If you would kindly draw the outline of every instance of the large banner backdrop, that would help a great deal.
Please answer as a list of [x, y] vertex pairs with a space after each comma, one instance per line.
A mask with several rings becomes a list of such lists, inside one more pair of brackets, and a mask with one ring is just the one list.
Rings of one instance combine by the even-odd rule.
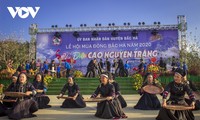
[[96, 60], [103, 59], [104, 62], [107, 57], [112, 63], [115, 58], [119, 57], [123, 59], [124, 63], [127, 59], [131, 66], [132, 67], [136, 67], [139, 63], [139, 58], [143, 58], [147, 63], [150, 58], [155, 57], [158, 59], [161, 57], [165, 58], [165, 59], [173, 57], [171, 56], [179, 57], [178, 34], [178, 30], [159, 30], [157, 34], [152, 34], [152, 30], [139, 30], [137, 38], [132, 36], [132, 31], [117, 31], [118, 36], [113, 37], [111, 33], [114, 31], [98, 31], [98, 37], [93, 37], [91, 31], [82, 31], [78, 33], [77, 37], [74, 36], [74, 32], [64, 32], [54, 33], [56, 32], [48, 33], [38, 33], [36, 39], [37, 59], [41, 59], [42, 61], [49, 60], [47, 61], [54, 60], [59, 63], [59, 59], [63, 61], [72, 59], [75, 60], [73, 67], [85, 73], [86, 71], [86, 67], [90, 60], [94, 58], [98, 58]]

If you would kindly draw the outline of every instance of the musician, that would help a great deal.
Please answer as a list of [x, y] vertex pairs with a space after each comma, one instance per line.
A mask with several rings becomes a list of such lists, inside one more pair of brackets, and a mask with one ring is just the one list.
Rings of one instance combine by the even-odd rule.
[[80, 91], [79, 87], [74, 81], [72, 77], [68, 77], [68, 81], [63, 87], [59, 96], [59, 97], [63, 97], [63, 95], [64, 95], [66, 91], [68, 91], [68, 95], [69, 99], [65, 99], [65, 100], [62, 104], [61, 108], [82, 108], [86, 107], [86, 105], [81, 94], [80, 95]]
[[38, 73], [35, 75], [35, 79], [33, 81], [33, 85], [35, 88], [37, 92], [37, 93], [34, 97], [38, 104], [39, 109], [48, 108], [52, 106], [48, 105], [48, 104], [50, 101], [49, 97], [45, 95], [47, 91], [47, 88], [44, 82], [44, 77], [42, 73]]
[[34, 117], [37, 115], [32, 114], [38, 110], [37, 103], [35, 100], [31, 99], [31, 95], [32, 96], [36, 94], [36, 91], [34, 87], [31, 83], [28, 82], [28, 78], [26, 74], [24, 73], [20, 73], [17, 81], [17, 92], [20, 92], [25, 93], [25, 96], [21, 97], [18, 98], [18, 100], [14, 106], [13, 110], [9, 113], [8, 112], [8, 117], [11, 119], [18, 119]]
[[[170, 110], [164, 107], [167, 107], [167, 105], [187, 105], [184, 98], [185, 94], [185, 92], [187, 93], [189, 97], [192, 102], [190, 106], [195, 107], [195, 98], [192, 92], [192, 91], [188, 85], [183, 82], [184, 72], [181, 68], [175, 70], [174, 79], [174, 81], [170, 82], [166, 87], [163, 93], [163, 101], [162, 105], [163, 107], [159, 112], [158, 116], [157, 116], [156, 120], [194, 120], [195, 118], [191, 110]], [[166, 100], [167, 97], [170, 92], [170, 96], [168, 100]]]
[[145, 79], [141, 88], [139, 91], [139, 92], [141, 96], [141, 97], [138, 102], [134, 107], [135, 109], [148, 110], [156, 110], [161, 108], [161, 105], [159, 100], [157, 96], [155, 95], [157, 94], [152, 94], [148, 93], [143, 90], [143, 87], [147, 85], [153, 85], [158, 87], [162, 89], [162, 87], [158, 85], [155, 81], [155, 79], [154, 79], [152, 74], [151, 73], [147, 73]]
[[[17, 92], [17, 84], [18, 72], [15, 72], [12, 76], [12, 82], [5, 91], [6, 92]], [[4, 105], [8, 108], [13, 108], [14, 104], [13, 102], [3, 102]], [[18, 98], [15, 97], [5, 96], [4, 99], [9, 100], [15, 100]]]
[[100, 79], [101, 83], [97, 88], [91, 97], [92, 98], [96, 98], [100, 93], [100, 97], [103, 97], [107, 99], [107, 100], [97, 103], [97, 110], [95, 114], [96, 117], [107, 119], [115, 118], [116, 119], [123, 118], [127, 118], [127, 117], [124, 113], [118, 99], [116, 98], [115, 97], [115, 90], [113, 85], [109, 83], [109, 79], [108, 75], [104, 74], [101, 74]]
[[122, 96], [120, 92], [119, 84], [115, 81], [115, 75], [114, 74], [110, 74], [110, 76], [109, 83], [110, 83], [114, 86], [115, 90], [115, 95], [118, 99], [121, 104], [122, 109], [123, 108], [127, 107], [127, 103], [126, 102]]
[[[195, 85], [191, 80], [187, 80], [187, 75], [185, 75], [184, 78], [184, 82], [189, 85], [189, 86], [192, 90], [194, 92], [198, 92], [199, 94], [199, 92]], [[200, 108], [200, 100], [196, 100], [195, 103], [195, 110], [199, 110]], [[190, 99], [185, 98], [186, 103], [190, 105], [192, 102]], [[185, 71], [184, 70], [184, 72], [185, 72]]]

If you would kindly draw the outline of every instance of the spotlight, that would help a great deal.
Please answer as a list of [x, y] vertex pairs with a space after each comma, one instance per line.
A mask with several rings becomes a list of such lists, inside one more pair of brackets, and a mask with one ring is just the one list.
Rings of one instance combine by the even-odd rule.
[[145, 25], [145, 22], [142, 22], [142, 25]]
[[72, 27], [71, 23], [69, 26], [70, 27]]
[[84, 28], [85, 27], [88, 25], [84, 24]]
[[154, 22], [154, 25], [158, 24], [156, 23], [158, 22]]
[[97, 27], [98, 25], [96, 22], [95, 26]]
[[109, 23], [108, 26], [111, 26], [111, 23]]
[[101, 26], [101, 24], [98, 25]]
[[115, 23], [112, 23], [112, 26], [115, 26]]
[[92, 34], [93, 37], [98, 37], [99, 36], [97, 31], [93, 31]]
[[54, 25], [50, 26], [53, 28], [54, 28]]
[[80, 24], [80, 27], [83, 27], [83, 24]]
[[138, 22], [138, 25], [141, 25], [141, 22]]
[[118, 36], [118, 32], [115, 30], [110, 34], [114, 37], [117, 37]]
[[66, 27], [69, 27], [68, 23], [67, 25], [66, 23]]
[[128, 21], [127, 25], [130, 26], [130, 23]]
[[159, 22], [156, 24], [160, 25], [162, 23]]
[[73, 34], [74, 37], [78, 38], [80, 36], [78, 32], [76, 30]]
[[133, 37], [137, 37], [138, 35], [138, 34], [137, 30], [133, 30], [131, 33], [131, 34]]
[[55, 28], [59, 27], [57, 26], [59, 25], [55, 25]]
[[124, 23], [124, 26], [126, 26], [126, 23]]

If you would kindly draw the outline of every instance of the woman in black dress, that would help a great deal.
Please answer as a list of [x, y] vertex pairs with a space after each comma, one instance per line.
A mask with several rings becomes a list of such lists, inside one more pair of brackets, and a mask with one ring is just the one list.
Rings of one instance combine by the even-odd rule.
[[31, 96], [36, 94], [36, 92], [34, 86], [30, 83], [28, 82], [28, 78], [26, 74], [24, 73], [20, 73], [17, 81], [17, 92], [20, 92], [25, 93], [25, 96], [21, 97], [19, 97], [17, 101], [14, 105], [13, 109], [9, 114], [8, 112], [8, 117], [11, 119], [18, 119], [34, 117], [37, 115], [32, 114], [38, 110], [37, 103], [35, 100], [31, 99]]
[[126, 102], [122, 96], [120, 92], [119, 84], [115, 81], [115, 75], [113, 74], [114, 75], [110, 74], [110, 78], [109, 81], [112, 85], [113, 83], [113, 85], [115, 89], [115, 97], [118, 98], [118, 99], [120, 103], [122, 108], [123, 108], [127, 107], [127, 103]]
[[46, 95], [47, 90], [47, 86], [46, 88], [44, 81], [44, 77], [42, 73], [37, 73], [33, 82], [33, 86], [35, 87], [37, 93], [34, 97], [38, 104], [39, 109], [48, 108], [52, 106], [49, 105], [48, 104], [50, 101], [49, 97]]
[[[171, 110], [164, 108], [168, 105], [187, 105], [184, 98], [185, 94], [185, 92], [187, 93], [191, 101], [192, 101], [191, 105], [194, 109], [195, 105], [195, 98], [192, 92], [192, 91], [188, 85], [183, 82], [183, 79], [184, 73], [182, 69], [177, 69], [176, 71], [175, 69], [174, 80], [175, 81], [170, 82], [166, 87], [163, 93], [163, 101], [162, 105], [163, 107], [159, 112], [158, 117], [157, 115], [156, 120], [194, 120], [195, 118], [191, 110]], [[168, 100], [166, 100], [167, 97], [170, 92], [170, 96]]]
[[146, 80], [144, 81], [142, 86], [140, 90], [139, 91], [140, 95], [142, 95], [138, 102], [134, 107], [135, 109], [148, 110], [157, 110], [161, 108], [161, 105], [159, 100], [156, 95], [157, 94], [152, 94], [148, 93], [143, 90], [143, 87], [147, 85], [153, 85], [161, 88], [162, 90], [163, 88], [154, 82], [156, 81], [153, 79], [153, 75], [151, 73], [147, 73], [146, 78]]
[[68, 91], [68, 95], [69, 99], [65, 99], [65, 100], [62, 104], [61, 108], [82, 108], [86, 107], [86, 105], [81, 94], [80, 93], [79, 87], [74, 81], [72, 77], [68, 77], [68, 81], [64, 86], [62, 89], [60, 94], [59, 97], [61, 97], [66, 93], [64, 92]]
[[[5, 105], [2, 104], [0, 100], [0, 117], [3, 116], [7, 115], [6, 114], [5, 110], [6, 112], [6, 108]], [[0, 86], [1, 92], [3, 92], [3, 84], [0, 84]], [[2, 93], [1, 93], [0, 94], [0, 99], [2, 99], [2, 95], [1, 97]]]
[[[189, 85], [190, 89], [192, 89], [193, 92], [197, 92], [200, 93], [200, 91], [197, 89], [195, 85], [191, 80], [187, 80], [187, 75], [185, 75], [184, 78], [184, 82]], [[195, 103], [195, 110], [200, 110], [200, 100], [196, 100]], [[186, 98], [185, 99], [186, 103], [190, 105], [192, 102], [190, 99]]]
[[124, 113], [120, 104], [119, 100], [116, 98], [115, 97], [115, 90], [113, 85], [109, 83], [109, 80], [108, 75], [104, 74], [101, 74], [100, 79], [101, 79], [101, 83], [97, 88], [91, 97], [92, 98], [96, 98], [100, 93], [100, 97], [102, 97], [106, 98], [106, 100], [101, 102], [98, 102], [97, 105], [97, 110], [95, 114], [96, 117], [107, 119], [116, 118], [114, 119], [118, 118], [116, 119], [123, 118], [127, 118], [127, 117]]
[[[12, 77], [12, 82], [5, 91], [6, 92], [17, 92], [17, 84], [18, 72], [17, 72], [13, 74]], [[14, 102], [3, 102], [3, 103], [6, 107], [10, 109], [13, 108], [14, 104]], [[17, 100], [17, 98], [15, 97], [5, 96], [4, 99], [9, 100]]]

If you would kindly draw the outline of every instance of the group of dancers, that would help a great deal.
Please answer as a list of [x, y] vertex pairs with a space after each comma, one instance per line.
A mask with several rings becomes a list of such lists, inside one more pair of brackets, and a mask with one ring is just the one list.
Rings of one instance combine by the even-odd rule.
[[[159, 100], [155, 94], [151, 94], [147, 92], [142, 88], [147, 85], [153, 85], [163, 89], [160, 85], [156, 83], [151, 73], [148, 73], [145, 78], [142, 86], [139, 92], [141, 96], [134, 108], [144, 110], [160, 110], [158, 116], [154, 119], [159, 120], [194, 120], [195, 118], [191, 110], [171, 110], [166, 108], [167, 105], [188, 105], [197, 110], [200, 109], [200, 104], [199, 100], [195, 100], [193, 92], [197, 90], [194, 84], [190, 81], [186, 79], [186, 75], [182, 69], [177, 69], [174, 74], [174, 80], [167, 85], [161, 94], [163, 96], [163, 100], [162, 105]], [[0, 102], [0, 116], [7, 115], [11, 119], [19, 119], [24, 118], [35, 117], [34, 112], [38, 111], [38, 109], [48, 108], [52, 106], [48, 105], [50, 99], [45, 93], [47, 92], [47, 88], [42, 80], [44, 79], [43, 74], [40, 73], [36, 74], [35, 78], [32, 83], [28, 82], [28, 77], [25, 72], [18, 75], [14, 74], [12, 79], [13, 81], [10, 85], [5, 92], [20, 92], [25, 93], [25, 96], [19, 97], [12, 97], [6, 96], [2, 99], [11, 100], [15, 100], [15, 102]], [[97, 103], [97, 109], [95, 115], [97, 117], [107, 119], [113, 119], [127, 118], [128, 116], [124, 113], [123, 108], [127, 107], [127, 104], [120, 92], [119, 85], [115, 80], [115, 76], [109, 73], [102, 73], [100, 76], [100, 83], [90, 98], [92, 99], [99, 98], [104, 98], [106, 99]], [[69, 77], [66, 83], [61, 90], [60, 95], [56, 96], [59, 98], [63, 97], [67, 91], [68, 98], [62, 103], [61, 108], [82, 108], [86, 107], [85, 99], [82, 96], [78, 84], [74, 81], [73, 77]], [[185, 93], [188, 93], [189, 99], [185, 99]], [[170, 95], [169, 99], [166, 100], [168, 95]]]

